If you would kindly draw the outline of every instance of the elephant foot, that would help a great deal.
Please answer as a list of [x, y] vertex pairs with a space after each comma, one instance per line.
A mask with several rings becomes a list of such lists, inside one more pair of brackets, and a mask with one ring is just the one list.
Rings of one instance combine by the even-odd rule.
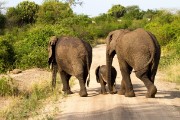
[[129, 91], [131, 92], [125, 92], [125, 97], [135, 97], [135, 94], [133, 90]]
[[119, 95], [125, 95], [125, 89], [120, 89], [118, 92]]
[[80, 90], [79, 95], [82, 97], [87, 97], [88, 94], [87, 93], [86, 89], [82, 90]]
[[118, 92], [116, 91], [109, 91], [110, 94], [116, 94]]
[[107, 94], [106, 90], [102, 90], [102, 89], [98, 92], [101, 94], [106, 95]]
[[74, 93], [70, 90], [68, 90], [67, 89], [66, 94], [72, 94]]
[[107, 93], [108, 92], [104, 92], [100, 91], [100, 94], [106, 95]]
[[117, 92], [118, 91], [114, 88], [116, 87], [113, 87], [113, 93], [116, 94]]
[[64, 90], [64, 94], [69, 94], [67, 95], [72, 94], [74, 93], [70, 90], [66, 90], [65, 92]]
[[152, 85], [148, 90], [148, 92], [146, 94], [146, 98], [155, 98], [155, 94], [157, 93], [157, 90], [156, 86]]

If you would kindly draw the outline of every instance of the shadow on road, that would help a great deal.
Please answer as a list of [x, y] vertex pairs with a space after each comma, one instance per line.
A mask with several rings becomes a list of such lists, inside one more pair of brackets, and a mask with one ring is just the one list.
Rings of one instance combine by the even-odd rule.
[[82, 113], [76, 112], [66, 114], [62, 114], [58, 117], [54, 119], [56, 120], [153, 120], [151, 119], [160, 120], [176, 120], [180, 119], [180, 117], [178, 113], [174, 113], [173, 116], [171, 113], [163, 112], [165, 111], [161, 108], [169, 108], [172, 110], [177, 109], [172, 106], [158, 105], [160, 104], [154, 105], [157, 103], [146, 103], [148, 104], [143, 104], [135, 105], [131, 104], [131, 105], [118, 106], [114, 108], [106, 110], [101, 109], [101, 110], [94, 111], [90, 112], [80, 112]]

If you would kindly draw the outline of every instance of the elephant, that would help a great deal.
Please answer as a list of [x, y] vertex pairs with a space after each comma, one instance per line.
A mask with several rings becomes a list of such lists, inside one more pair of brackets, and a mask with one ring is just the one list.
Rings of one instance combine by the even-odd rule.
[[[106, 74], [106, 67], [107, 69], [106, 65], [101, 65], [103, 66], [98, 66], [95, 71], [95, 72], [97, 83], [100, 83], [101, 85], [101, 89], [100, 93], [102, 94], [106, 94], [107, 92], [106, 93], [106, 88], [105, 87], [107, 83]], [[117, 71], [116, 70], [112, 65], [111, 70], [111, 83], [113, 86], [113, 92], [116, 93], [117, 92], [115, 88], [115, 80], [117, 75]]]
[[79, 81], [80, 89], [79, 94], [81, 97], [85, 97], [89, 94], [87, 94], [86, 85], [86, 80], [87, 82], [87, 86], [89, 85], [90, 77], [90, 69], [92, 61], [92, 49], [91, 45], [82, 40], [78, 39], [80, 38], [66, 37], [62, 37], [52, 36], [49, 41], [48, 48], [49, 57], [48, 62], [52, 67], [52, 85], [54, 89], [56, 86], [56, 79], [57, 71], [59, 71], [63, 86], [62, 92], [63, 90], [65, 94], [73, 94], [73, 93], [70, 88], [69, 83], [69, 79], [72, 77], [70, 76], [75, 76]]
[[157, 89], [155, 85], [154, 84], [155, 76], [157, 71], [160, 58], [161, 50], [160, 46], [155, 36], [151, 32], [147, 31], [146, 31], [142, 28], [138, 28], [132, 31], [125, 29], [123, 29], [115, 30], [109, 33], [106, 39], [106, 57], [107, 73], [108, 87], [110, 91], [111, 94], [113, 94], [111, 75], [111, 69], [113, 58], [116, 53], [118, 60], [120, 69], [122, 77], [121, 86], [119, 92], [118, 90], [118, 94], [123, 95], [125, 95], [125, 97], [135, 97], [135, 95], [131, 81], [130, 75], [133, 69], [135, 73], [136, 77], [143, 81], [143, 82], [147, 89], [146, 97], [149, 98], [154, 98], [156, 93], [157, 93]]

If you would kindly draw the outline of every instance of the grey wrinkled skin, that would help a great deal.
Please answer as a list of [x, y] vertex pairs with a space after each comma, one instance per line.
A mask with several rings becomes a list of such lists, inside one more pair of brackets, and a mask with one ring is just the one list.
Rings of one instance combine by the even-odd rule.
[[[106, 88], [105, 87], [107, 83], [107, 78], [106, 80], [107, 76], [106, 73], [107, 75], [106, 69], [107, 71], [106, 66], [107, 65], [101, 65], [103, 66], [98, 66], [95, 71], [95, 72], [97, 83], [100, 83], [101, 87], [101, 89], [100, 93], [103, 94], [107, 94]], [[116, 93], [117, 93], [116, 89], [115, 88], [115, 80], [117, 75], [117, 71], [116, 70], [112, 65], [111, 70], [111, 83], [113, 86], [113, 92]]]
[[[49, 60], [48, 61], [49, 65], [52, 65], [52, 86], [55, 87], [56, 85], [56, 77], [57, 71], [59, 71], [63, 85], [63, 89], [64, 93], [68, 94], [72, 94], [72, 92], [69, 85], [69, 80], [71, 76], [75, 76], [79, 81], [80, 88], [80, 92], [79, 93], [81, 97], [85, 97], [89, 94], [87, 94], [86, 85], [86, 80], [88, 76], [90, 77], [90, 68], [92, 61], [92, 48], [89, 44], [84, 41], [77, 38], [69, 37], [60, 37], [52, 36], [50, 39], [48, 47], [49, 56]], [[90, 79], [91, 78], [88, 78], [87, 85], [88, 85]]]
[[161, 51], [160, 46], [155, 36], [151, 33], [141, 28], [139, 28], [133, 31], [122, 29], [113, 31], [109, 33], [106, 39], [107, 46], [106, 51], [106, 59], [108, 82], [108, 87], [113, 95], [113, 91], [111, 81], [111, 71], [112, 61], [115, 54], [117, 54], [118, 61], [120, 66], [120, 70], [122, 75], [121, 87], [119, 91], [118, 90], [118, 94], [123, 95], [127, 97], [133, 97], [135, 96], [133, 88], [131, 81], [130, 75], [133, 68], [135, 71], [135, 73], [138, 78], [143, 81], [147, 89], [147, 92], [146, 97], [149, 98], [153, 98], [157, 92], [157, 89], [155, 85], [154, 86], [154, 81], [158, 66], [160, 58]]

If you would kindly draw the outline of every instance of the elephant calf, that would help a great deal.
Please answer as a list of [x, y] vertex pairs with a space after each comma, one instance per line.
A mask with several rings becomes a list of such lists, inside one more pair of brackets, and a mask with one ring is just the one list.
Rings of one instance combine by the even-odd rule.
[[[107, 73], [106, 70], [106, 65], [101, 65], [103, 66], [98, 66], [95, 71], [96, 77], [97, 82], [101, 84], [101, 89], [100, 93], [102, 94], [106, 94], [107, 93], [105, 87], [107, 83], [106, 74]], [[113, 90], [115, 94], [117, 92], [115, 88], [115, 80], [117, 75], [117, 71], [116, 70], [112, 65], [111, 70], [111, 83], [113, 86]]]

